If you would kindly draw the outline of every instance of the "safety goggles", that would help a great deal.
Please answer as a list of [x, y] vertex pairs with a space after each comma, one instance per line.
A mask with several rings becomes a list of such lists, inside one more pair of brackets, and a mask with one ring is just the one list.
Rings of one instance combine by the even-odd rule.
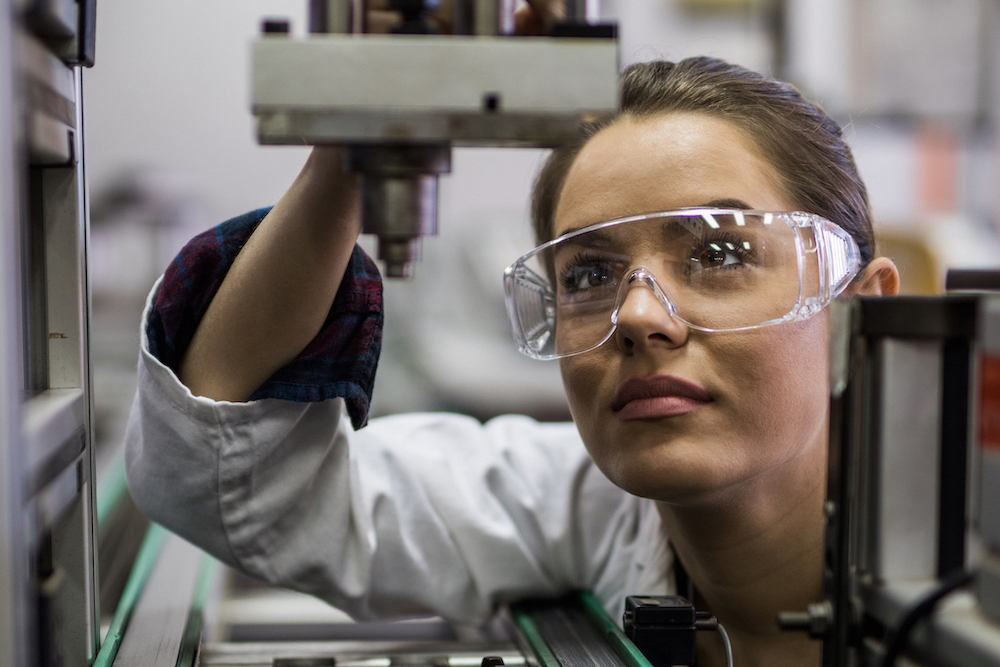
[[812, 317], [843, 292], [861, 268], [860, 252], [854, 239], [839, 226], [817, 215], [801, 212], [782, 213], [732, 209], [694, 208], [639, 215], [612, 220], [569, 232], [532, 250], [510, 265], [504, 272], [505, 300], [518, 347], [524, 353], [536, 359], [554, 359], [587, 352], [605, 343], [614, 334], [621, 309], [636, 288], [647, 288], [669, 314], [692, 329], [705, 332], [749, 330]]

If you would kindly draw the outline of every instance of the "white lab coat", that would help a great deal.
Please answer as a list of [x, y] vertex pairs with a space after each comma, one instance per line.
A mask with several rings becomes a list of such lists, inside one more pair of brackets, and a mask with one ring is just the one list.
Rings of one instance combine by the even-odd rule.
[[150, 354], [143, 327], [137, 393], [126, 434], [129, 489], [141, 511], [233, 567], [271, 583], [315, 595], [359, 619], [432, 613], [461, 622], [486, 623], [502, 601], [590, 588], [620, 622], [625, 595], [673, 593], [672, 559], [654, 503], [627, 494], [610, 483], [589, 459], [573, 424], [543, 424], [521, 416], [499, 417], [486, 424], [455, 414], [410, 414], [376, 419], [355, 433], [340, 398], [308, 404], [268, 398], [244, 403], [218, 402], [192, 395], [173, 372]]

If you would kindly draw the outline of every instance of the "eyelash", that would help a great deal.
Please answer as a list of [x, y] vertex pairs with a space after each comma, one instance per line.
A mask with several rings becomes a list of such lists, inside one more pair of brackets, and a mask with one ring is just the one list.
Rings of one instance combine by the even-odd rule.
[[612, 267], [613, 263], [606, 258], [599, 255], [583, 252], [581, 252], [574, 257], [560, 272], [558, 279], [559, 283], [564, 290], [570, 293], [578, 291], [575, 279], [579, 277], [579, 271], [583, 269], [592, 269], [596, 267], [607, 267], [603, 270], [612, 280], [617, 280], [617, 275]]
[[[737, 255], [740, 260], [740, 265], [728, 265], [714, 268], [733, 268], [744, 265], [747, 260], [753, 260], [756, 256], [756, 251], [752, 249], [747, 249], [743, 244], [745, 240], [729, 232], [719, 232], [705, 239], [697, 246], [693, 247], [690, 254], [692, 262], [698, 258], [698, 253], [702, 252], [712, 244], [725, 248], [725, 252], [731, 252]], [[731, 249], [727, 247], [727, 244], [733, 245]]]

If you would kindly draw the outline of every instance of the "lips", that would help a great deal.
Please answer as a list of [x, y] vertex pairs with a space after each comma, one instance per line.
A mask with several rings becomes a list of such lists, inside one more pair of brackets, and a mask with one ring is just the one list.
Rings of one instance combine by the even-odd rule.
[[656, 375], [652, 376], [630, 378], [621, 385], [615, 395], [612, 407], [616, 417], [621, 420], [644, 419], [679, 416], [701, 408], [713, 400], [710, 394], [698, 385], [671, 375]]

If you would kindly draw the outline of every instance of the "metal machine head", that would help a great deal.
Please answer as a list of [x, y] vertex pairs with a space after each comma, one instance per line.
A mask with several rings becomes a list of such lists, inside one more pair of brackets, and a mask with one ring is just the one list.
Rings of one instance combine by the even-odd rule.
[[343, 34], [365, 29], [350, 10], [354, 3], [337, 0], [313, 1], [313, 32], [304, 38], [293, 38], [288, 31], [268, 32], [253, 46], [252, 103], [261, 144], [338, 144], [348, 146], [349, 168], [361, 176], [364, 231], [379, 236], [379, 253], [390, 277], [407, 277], [419, 255], [420, 238], [437, 232], [437, 176], [449, 172], [451, 146], [553, 147], [578, 138], [583, 121], [616, 111], [618, 103], [618, 58], [614, 27], [583, 24], [584, 10], [577, 7], [581, 22], [553, 31], [561, 37], [511, 37], [504, 17], [513, 13], [507, 0], [453, 2], [455, 34]]

